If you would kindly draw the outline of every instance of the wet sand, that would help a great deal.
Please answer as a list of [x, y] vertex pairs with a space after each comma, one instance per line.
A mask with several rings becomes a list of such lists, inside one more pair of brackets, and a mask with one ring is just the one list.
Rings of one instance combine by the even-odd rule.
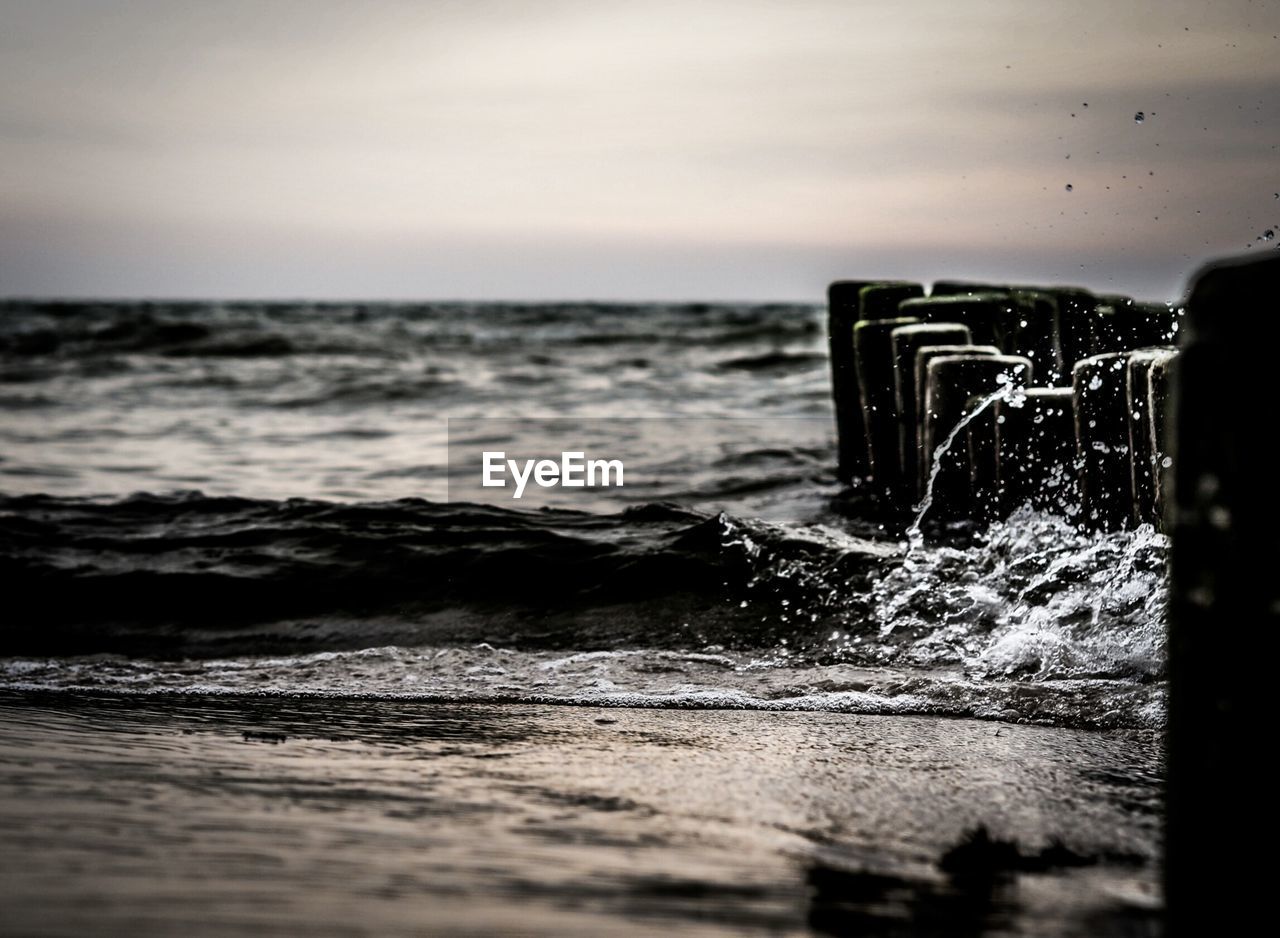
[[[95, 696], [0, 693], [0, 932], [7, 934], [219, 934], [734, 934], [1157, 935], [1161, 751], [1153, 732], [1083, 731], [924, 717], [795, 712], [687, 711], [298, 699]], [[1001, 845], [953, 849], [983, 825]]]

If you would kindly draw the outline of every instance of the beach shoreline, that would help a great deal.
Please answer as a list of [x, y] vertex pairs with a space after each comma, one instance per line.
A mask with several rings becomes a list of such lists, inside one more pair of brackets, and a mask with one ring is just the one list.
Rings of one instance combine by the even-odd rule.
[[[0, 694], [0, 821], [8, 848], [0, 862], [5, 934], [121, 933], [394, 933], [644, 934], [660, 928], [686, 934], [833, 933], [856, 925], [865, 934], [899, 934], [932, 921], [940, 934], [1157, 934], [1161, 739], [1151, 731], [1084, 731], [931, 717], [792, 712], [678, 710], [238, 697], [143, 697], [7, 692]], [[948, 872], [943, 859], [983, 828], [1002, 848], [982, 851]]]

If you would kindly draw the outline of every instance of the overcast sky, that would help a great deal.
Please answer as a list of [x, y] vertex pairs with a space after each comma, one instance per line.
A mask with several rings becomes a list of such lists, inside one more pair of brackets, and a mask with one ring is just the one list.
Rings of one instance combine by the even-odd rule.
[[1276, 2], [1031, 2], [1023, 0], [889, 2], [611, 2], [216, 0], [0, 0], [0, 295], [234, 297], [816, 299], [833, 277], [904, 276], [1070, 282], [1161, 299], [1177, 296], [1187, 271], [1208, 256], [1277, 246], [1257, 239], [1280, 222], [1280, 8]]

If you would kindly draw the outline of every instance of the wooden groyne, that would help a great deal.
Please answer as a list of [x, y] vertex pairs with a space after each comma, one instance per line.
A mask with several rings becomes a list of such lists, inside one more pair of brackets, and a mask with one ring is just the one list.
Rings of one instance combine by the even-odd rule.
[[833, 283], [830, 329], [842, 480], [890, 510], [912, 511], [927, 496], [932, 517], [992, 521], [1024, 504], [1068, 516], [1084, 529], [1106, 531], [1151, 524], [1170, 535], [1169, 682], [1165, 881], [1166, 935], [1251, 935], [1267, 915], [1269, 772], [1257, 756], [1270, 737], [1270, 683], [1254, 664], [1275, 661], [1280, 627], [1280, 500], [1274, 496], [1274, 430], [1280, 411], [1280, 380], [1265, 363], [1280, 337], [1280, 257], [1211, 263], [1195, 277], [1185, 305], [1151, 304], [1077, 289], [938, 282], [927, 296], [919, 284]]
[[891, 513], [911, 513], [928, 497], [930, 519], [991, 521], [1025, 504], [1066, 515], [1090, 529], [1115, 529], [1148, 522], [1162, 527], [1168, 485], [1160, 484], [1169, 456], [1163, 432], [1180, 307], [1072, 288], [938, 281], [927, 291], [922, 283], [852, 280], [830, 284], [828, 326], [838, 438], [837, 470], [841, 482], [866, 494]]

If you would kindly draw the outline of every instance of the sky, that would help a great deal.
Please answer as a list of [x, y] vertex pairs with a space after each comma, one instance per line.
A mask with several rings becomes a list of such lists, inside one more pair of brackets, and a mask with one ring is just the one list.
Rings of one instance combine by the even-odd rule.
[[654, 2], [601, 0], [343, 0], [0, 0], [0, 296], [375, 299], [820, 300], [827, 281], [843, 277], [947, 278], [1076, 284], [1153, 299], [1178, 298], [1189, 273], [1211, 256], [1276, 249], [1280, 224], [1280, 2], [979, 0]]

